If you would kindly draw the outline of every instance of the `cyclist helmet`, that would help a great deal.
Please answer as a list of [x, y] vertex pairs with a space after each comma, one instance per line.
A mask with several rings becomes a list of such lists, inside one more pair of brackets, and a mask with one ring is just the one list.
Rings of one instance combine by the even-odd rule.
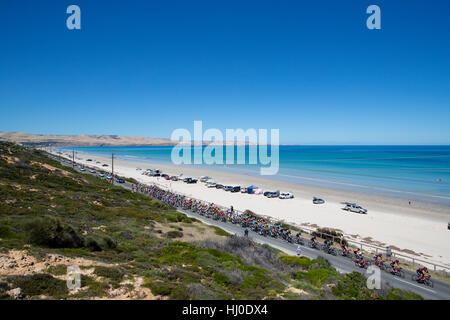
[[424, 267], [423, 269], [426, 273], [428, 271], [427, 267]]

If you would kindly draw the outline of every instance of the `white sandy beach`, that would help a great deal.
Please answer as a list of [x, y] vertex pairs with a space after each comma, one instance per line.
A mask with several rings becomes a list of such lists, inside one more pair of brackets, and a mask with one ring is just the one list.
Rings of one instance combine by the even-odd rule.
[[[400, 249], [407, 254], [417, 254], [428, 260], [450, 266], [450, 230], [447, 230], [447, 225], [450, 220], [450, 209], [421, 203], [408, 204], [408, 201], [364, 194], [359, 194], [307, 186], [293, 183], [217, 170], [203, 169], [181, 166], [114, 160], [114, 174], [133, 178], [142, 183], [149, 184], [156, 184], [167, 189], [199, 199], [228, 207], [232, 205], [237, 210], [244, 211], [248, 209], [258, 214], [301, 226], [327, 227], [341, 230], [347, 238]], [[246, 186], [254, 184], [265, 190], [275, 190], [294, 192], [295, 199], [267, 198], [261, 195], [226, 192], [220, 189], [208, 188], [202, 183], [188, 184], [178, 181], [168, 181], [162, 178], [145, 176], [137, 169], [158, 168], [170, 175], [183, 174], [183, 177], [211, 176], [213, 181], [223, 184]], [[76, 162], [111, 172], [111, 159], [107, 157], [76, 152]], [[369, 210], [368, 214], [364, 215], [342, 211], [342, 201], [356, 202]], [[327, 201], [322, 205], [313, 205], [312, 196], [319, 196]], [[109, 167], [101, 167], [105, 162]], [[95, 161], [87, 162], [88, 157]], [[66, 157], [71, 158], [68, 152]]]

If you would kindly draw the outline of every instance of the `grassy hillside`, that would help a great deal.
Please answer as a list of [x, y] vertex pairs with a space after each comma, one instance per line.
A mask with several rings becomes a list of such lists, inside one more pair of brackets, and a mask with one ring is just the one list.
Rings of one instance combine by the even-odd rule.
[[[11, 143], [0, 142], [0, 299], [23, 298], [29, 299], [46, 298], [88, 299], [95, 298], [150, 299], [166, 298], [173, 299], [415, 299], [420, 296], [393, 289], [387, 289], [377, 292], [366, 289], [364, 277], [357, 272], [342, 276], [323, 259], [312, 260], [287, 256], [270, 247], [258, 245], [246, 239], [227, 235], [184, 215], [156, 200], [130, 192], [87, 174], [80, 174], [48, 158], [41, 151], [25, 149]], [[68, 265], [78, 266], [81, 271], [81, 289], [69, 290], [66, 285]]]

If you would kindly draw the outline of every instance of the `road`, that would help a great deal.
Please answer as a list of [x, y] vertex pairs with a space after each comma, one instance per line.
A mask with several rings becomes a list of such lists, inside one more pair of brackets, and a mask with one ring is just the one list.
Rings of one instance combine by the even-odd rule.
[[[433, 279], [434, 286], [431, 288], [416, 282], [411, 279], [413, 273], [405, 270], [405, 277], [401, 278], [386, 272], [380, 271], [382, 286], [387, 285], [409, 291], [419, 294], [426, 299], [441, 300], [450, 300], [450, 284], [439, 280]], [[342, 273], [348, 273], [357, 271], [368, 277], [366, 270], [355, 266], [354, 262], [347, 258], [339, 256], [334, 256], [318, 250], [301, 245], [302, 255], [312, 259], [316, 258], [320, 256], [328, 260], [332, 266]], [[292, 244], [280, 239], [262, 236], [249, 230], [249, 237], [256, 242], [263, 244], [267, 244], [291, 255], [296, 255], [297, 244]], [[178, 211], [185, 214], [190, 217], [196, 218], [206, 224], [218, 227], [232, 234], [243, 235], [244, 229], [239, 225], [214, 220], [200, 215], [194, 212], [178, 209]], [[121, 184], [117, 183], [115, 184], [129, 190], [133, 189], [131, 184], [125, 183]], [[81, 172], [77, 166], [75, 169], [82, 173], [94, 175], [87, 171]], [[65, 163], [60, 161], [63, 165], [72, 166]], [[55, 160], [60, 160], [56, 157], [51, 157]]]

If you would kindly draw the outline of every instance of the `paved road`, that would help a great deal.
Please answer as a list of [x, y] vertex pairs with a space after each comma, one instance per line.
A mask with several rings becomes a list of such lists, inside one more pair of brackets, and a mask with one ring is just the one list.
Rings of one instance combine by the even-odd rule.
[[[387, 285], [405, 290], [411, 291], [419, 294], [426, 299], [450, 300], [450, 284], [433, 279], [434, 284], [433, 288], [428, 287], [411, 280], [412, 272], [406, 271], [405, 279], [398, 277], [386, 272], [381, 271], [381, 279], [382, 285]], [[366, 270], [356, 267], [353, 261], [347, 258], [338, 256], [334, 256], [312, 248], [301, 246], [302, 251], [302, 255], [312, 259], [322, 256], [326, 259], [341, 273], [348, 273], [357, 271], [367, 276]], [[292, 244], [280, 239], [262, 236], [249, 230], [249, 237], [253, 240], [259, 243], [267, 244], [291, 255], [296, 255], [297, 244]], [[178, 209], [178, 211], [203, 222], [210, 225], [216, 226], [232, 234], [243, 235], [244, 229], [239, 225], [214, 220], [186, 210]], [[131, 191], [132, 186], [127, 183], [119, 184], [115, 184]], [[87, 170], [81, 173], [91, 174]], [[75, 167], [77, 171], [81, 172], [79, 168]], [[61, 162], [64, 166], [69, 164]]]
[[[381, 280], [383, 284], [402, 289], [418, 293], [426, 299], [441, 299], [450, 300], [450, 285], [444, 282], [438, 281], [434, 279], [434, 287], [431, 288], [411, 280], [412, 272], [406, 272], [405, 278], [398, 277], [386, 272], [381, 271]], [[357, 271], [367, 276], [366, 270], [356, 267], [352, 260], [344, 257], [334, 256], [318, 250], [303, 246], [301, 246], [303, 256], [313, 259], [321, 256], [328, 260], [340, 273], [349, 273], [353, 271]], [[291, 255], [296, 255], [297, 244], [292, 244], [282, 240], [269, 237], [265, 237], [249, 230], [249, 237], [253, 240], [260, 243], [265, 243]], [[178, 211], [195, 218], [207, 224], [216, 226], [232, 234], [243, 235], [244, 230], [241, 226], [230, 223], [226, 223], [214, 220], [189, 211], [179, 209]]]

